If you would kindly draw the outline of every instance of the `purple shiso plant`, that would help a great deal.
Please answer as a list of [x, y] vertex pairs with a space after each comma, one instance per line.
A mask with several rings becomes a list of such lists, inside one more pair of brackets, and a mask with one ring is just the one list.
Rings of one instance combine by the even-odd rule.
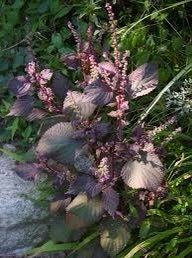
[[[138, 217], [144, 218], [146, 209], [153, 203], [154, 198], [161, 195], [162, 183], [164, 172], [163, 166], [158, 156], [156, 148], [141, 126], [135, 127], [129, 140], [124, 137], [124, 127], [129, 126], [126, 117], [129, 112], [129, 101], [150, 93], [158, 84], [156, 64], [144, 64], [128, 74], [128, 61], [129, 53], [119, 51], [116, 23], [111, 5], [106, 4], [110, 28], [112, 54], [106, 52], [100, 54], [94, 48], [93, 29], [90, 25], [87, 31], [87, 37], [84, 41], [69, 21], [68, 25], [76, 41], [76, 52], [68, 55], [62, 56], [61, 60], [70, 70], [81, 70], [83, 80], [76, 82], [76, 88], [72, 87], [70, 81], [64, 76], [49, 69], [41, 69], [36, 60], [26, 64], [26, 75], [15, 77], [9, 81], [8, 87], [17, 98], [10, 111], [9, 116], [22, 116], [29, 121], [46, 118], [40, 134], [40, 138], [35, 148], [36, 158], [34, 162], [19, 165], [15, 168], [19, 175], [28, 180], [35, 179], [41, 171], [46, 171], [52, 176], [54, 184], [59, 186], [63, 194], [51, 202], [51, 211], [61, 219], [61, 223], [65, 226], [60, 238], [56, 237], [54, 241], [67, 242], [80, 239], [91, 226], [98, 222], [99, 228], [97, 251], [89, 257], [105, 257], [117, 255], [129, 243], [131, 231], [139, 223]], [[121, 191], [128, 191], [132, 188], [139, 189], [135, 203], [139, 214], [136, 219], [129, 216], [127, 203], [132, 200], [126, 200], [121, 195]], [[34, 99], [38, 98], [42, 103], [43, 109], [38, 108]]]

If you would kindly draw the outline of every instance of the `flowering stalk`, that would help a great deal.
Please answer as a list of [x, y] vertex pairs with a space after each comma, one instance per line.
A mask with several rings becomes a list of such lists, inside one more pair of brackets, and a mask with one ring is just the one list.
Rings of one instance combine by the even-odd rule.
[[27, 64], [25, 70], [27, 73], [29, 82], [37, 87], [38, 87], [38, 95], [39, 99], [43, 102], [48, 111], [52, 113], [53, 112], [59, 112], [59, 110], [55, 107], [54, 102], [54, 95], [51, 88], [47, 86], [53, 75], [53, 72], [49, 69], [45, 69], [41, 71], [38, 70], [40, 70], [38, 65], [36, 62], [32, 61]]

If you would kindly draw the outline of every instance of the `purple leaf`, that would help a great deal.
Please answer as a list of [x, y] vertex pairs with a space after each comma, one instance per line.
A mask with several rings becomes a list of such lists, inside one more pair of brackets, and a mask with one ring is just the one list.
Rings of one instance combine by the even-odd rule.
[[83, 148], [84, 142], [73, 138], [74, 133], [74, 129], [70, 123], [61, 122], [56, 124], [50, 128], [44, 133], [39, 142], [36, 149], [37, 153], [41, 156], [47, 157], [59, 162], [65, 165], [74, 165], [76, 158], [80, 156], [85, 154], [85, 150]]
[[65, 114], [67, 118], [68, 118], [71, 120], [78, 118], [82, 118], [86, 119], [90, 117], [94, 112], [96, 108], [96, 106], [90, 102], [84, 94], [79, 92], [72, 91], [68, 91], [67, 97], [66, 98], [63, 104], [63, 114]]
[[24, 96], [17, 98], [17, 99], [13, 105], [11, 109], [9, 114], [6, 116], [24, 116], [24, 117], [29, 115], [33, 108], [33, 98], [31, 96], [27, 95], [25, 96]]
[[92, 198], [99, 194], [100, 193], [102, 189], [102, 185], [98, 182], [92, 177], [92, 178], [90, 177], [89, 181], [86, 186], [86, 192], [88, 196]]
[[53, 75], [52, 83], [51, 83], [50, 87], [55, 95], [60, 98], [63, 99], [67, 96], [67, 92], [68, 90], [71, 86], [71, 84], [67, 77], [66, 77], [61, 74], [57, 72], [56, 71]]
[[68, 54], [66, 55], [65, 55], [61, 57], [61, 61], [63, 61], [66, 66], [70, 69], [75, 70], [80, 67], [79, 57], [78, 59], [77, 54]]
[[115, 212], [116, 211], [119, 204], [119, 196], [117, 192], [111, 187], [109, 187], [103, 190], [102, 199], [104, 209], [112, 216], [114, 216]]
[[115, 67], [113, 63], [111, 62], [102, 62], [98, 64], [99, 68], [98, 70], [101, 75], [103, 71], [103, 70], [110, 74], [116, 74], [116, 72], [117, 72]]
[[26, 164], [22, 164], [16, 165], [15, 170], [18, 175], [19, 176], [23, 179], [27, 181], [35, 181], [39, 175], [40, 169], [40, 168], [39, 164], [35, 163], [24, 163]]
[[77, 195], [82, 192], [85, 192], [86, 187], [89, 181], [89, 178], [91, 177], [87, 176], [77, 176], [75, 180], [71, 183], [69, 188], [67, 192], [67, 194]]
[[157, 155], [155, 154], [145, 152], [145, 155], [144, 152], [139, 160], [131, 160], [126, 163], [122, 169], [121, 175], [126, 185], [127, 185], [132, 188], [138, 189], [139, 188], [147, 189], [153, 191], [157, 189], [161, 184], [164, 175], [163, 166]]
[[132, 98], [136, 98], [147, 94], [149, 93], [157, 87], [158, 81], [157, 69], [156, 65], [152, 64], [143, 64], [131, 73], [128, 78], [129, 79], [130, 87], [130, 94]]
[[65, 211], [65, 208], [69, 205], [71, 201], [71, 197], [62, 196], [58, 196], [60, 197], [54, 198], [55, 199], [51, 202], [50, 207], [50, 212], [54, 214], [57, 214]]
[[8, 82], [8, 87], [11, 92], [16, 96], [20, 97], [28, 94], [30, 90], [31, 86], [31, 84], [27, 79], [25, 76], [18, 76], [12, 79]]
[[93, 128], [97, 139], [101, 139], [105, 137], [105, 136], [111, 132], [111, 127], [109, 123], [101, 122], [96, 123], [93, 127]]
[[106, 105], [107, 104], [111, 101], [113, 97], [113, 93], [111, 88], [105, 85], [99, 80], [97, 80], [86, 87], [84, 91], [89, 101], [90, 101], [94, 104], [100, 106]]
[[67, 194], [78, 195], [80, 193], [85, 192], [91, 197], [93, 197], [100, 193], [102, 189], [102, 186], [98, 183], [97, 182], [93, 177], [89, 176], [77, 176], [77, 177], [71, 184], [67, 192]]
[[47, 114], [48, 113], [42, 110], [37, 108], [33, 108], [31, 112], [27, 115], [26, 119], [27, 121], [31, 121], [38, 120], [44, 118]]

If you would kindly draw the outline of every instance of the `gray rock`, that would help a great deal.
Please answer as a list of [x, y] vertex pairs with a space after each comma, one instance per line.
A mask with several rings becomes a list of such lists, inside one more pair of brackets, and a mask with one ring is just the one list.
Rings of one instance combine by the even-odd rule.
[[30, 200], [37, 198], [38, 194], [38, 190], [37, 192], [35, 183], [30, 181], [25, 181], [18, 176], [17, 175], [14, 170], [15, 162], [11, 159], [5, 155], [0, 155], [0, 257], [2, 257], [1, 255], [13, 254], [22, 254], [24, 250], [26, 250], [35, 246], [45, 240], [48, 236], [48, 211], [44, 208], [39, 207], [35, 202]]

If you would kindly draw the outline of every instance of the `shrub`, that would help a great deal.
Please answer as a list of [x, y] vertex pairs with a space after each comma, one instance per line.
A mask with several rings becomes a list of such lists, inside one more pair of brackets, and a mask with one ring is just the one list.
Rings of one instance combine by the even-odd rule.
[[[19, 175], [29, 180], [34, 179], [43, 170], [47, 170], [54, 180], [54, 184], [62, 188], [62, 196], [55, 199], [51, 204], [51, 212], [61, 215], [52, 229], [55, 233], [51, 234], [56, 242], [66, 242], [80, 239], [93, 224], [98, 223], [100, 230], [100, 244], [104, 251], [111, 256], [118, 254], [127, 244], [130, 240], [131, 231], [144, 217], [147, 208], [156, 196], [160, 196], [162, 190], [161, 186], [164, 173], [163, 166], [158, 156], [157, 151], [151, 140], [145, 133], [143, 128], [140, 124], [134, 128], [128, 140], [124, 137], [124, 128], [131, 125], [125, 118], [130, 111], [129, 102], [149, 93], [158, 85], [156, 64], [144, 64], [128, 74], [128, 51], [119, 52], [116, 24], [111, 6], [107, 3], [106, 8], [108, 12], [112, 55], [109, 51], [102, 52], [94, 48], [93, 27], [88, 27], [86, 40], [84, 41], [69, 21], [69, 27], [75, 39], [77, 48], [76, 52], [71, 54], [62, 56], [62, 60], [69, 69], [81, 71], [83, 79], [77, 82], [74, 89], [72, 83], [64, 76], [49, 69], [42, 69], [35, 59], [28, 63], [25, 70], [27, 74], [10, 79], [8, 87], [17, 98], [10, 111], [9, 116], [22, 116], [29, 121], [46, 118], [40, 132], [40, 138], [36, 146], [36, 158], [34, 162], [18, 165], [16, 169]], [[141, 189], [134, 197], [134, 201], [125, 199], [122, 193], [128, 188]], [[135, 205], [137, 212], [137, 217], [129, 216], [127, 209], [129, 202]], [[61, 233], [60, 221], [65, 228]], [[41, 100], [43, 108], [39, 108]], [[101, 248], [100, 258], [103, 252]], [[38, 97], [39, 101], [34, 101]]]

